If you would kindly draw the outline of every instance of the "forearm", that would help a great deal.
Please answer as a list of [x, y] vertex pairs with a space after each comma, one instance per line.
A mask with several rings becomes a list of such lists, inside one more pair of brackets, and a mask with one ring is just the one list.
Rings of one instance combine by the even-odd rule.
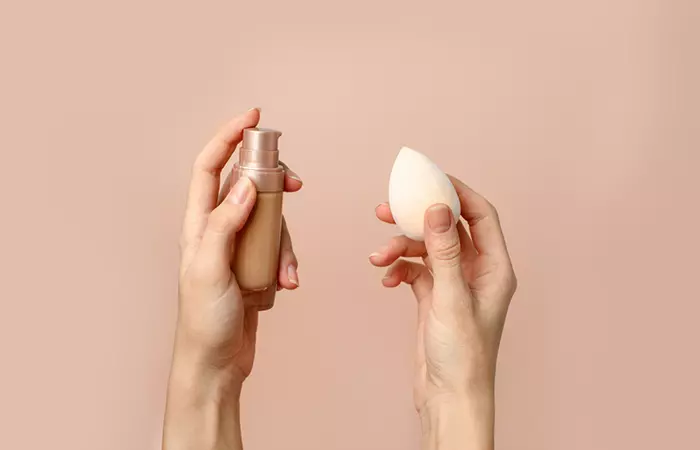
[[163, 436], [163, 450], [243, 450], [240, 423], [240, 403], [241, 381], [233, 379], [227, 371], [202, 365], [193, 357], [175, 354], [169, 382]]
[[493, 394], [482, 393], [477, 396], [460, 397], [439, 399], [425, 406], [420, 412], [422, 431], [422, 450], [494, 450], [494, 416], [495, 411]]

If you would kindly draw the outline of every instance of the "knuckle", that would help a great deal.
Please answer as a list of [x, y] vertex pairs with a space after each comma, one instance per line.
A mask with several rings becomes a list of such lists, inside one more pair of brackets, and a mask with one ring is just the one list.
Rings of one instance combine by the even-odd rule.
[[433, 256], [437, 261], [450, 262], [454, 262], [458, 263], [461, 251], [459, 239], [456, 236], [445, 239], [441, 239], [434, 243], [433, 250]]
[[517, 290], [518, 282], [516, 275], [513, 269], [511, 267], [506, 273], [504, 277], [503, 284], [508, 294], [512, 296], [515, 292]]
[[405, 260], [399, 260], [391, 266], [387, 271], [387, 275], [392, 276], [398, 276], [401, 281], [405, 281], [407, 279], [409, 272], [409, 266]]
[[492, 203], [487, 200], [486, 202], [488, 211], [490, 216], [491, 216], [495, 219], [493, 220], [499, 221], [499, 214], [497, 209]]
[[291, 237], [285, 229], [283, 229], [280, 242], [281, 250], [284, 251], [288, 252], [293, 253], [293, 244], [291, 238]]
[[207, 285], [211, 280], [210, 271], [204, 270], [202, 266], [198, 264], [192, 264], [183, 275], [180, 288], [185, 293], [187, 293], [198, 290], [200, 286]]
[[510, 280], [510, 281], [511, 290], [514, 294], [517, 289], [519, 283], [516, 275], [512, 270]]
[[223, 233], [227, 231], [231, 228], [233, 220], [231, 216], [225, 208], [218, 208], [212, 212], [209, 216], [208, 221], [208, 228], [213, 232], [219, 233]]
[[208, 172], [208, 166], [206, 163], [206, 156], [203, 151], [196, 157], [192, 165], [192, 170], [194, 173], [201, 172]]
[[401, 280], [404, 281], [408, 281], [412, 279], [411, 275], [412, 267], [408, 264], [402, 264], [400, 267], [400, 272]]
[[193, 293], [198, 292], [202, 293], [202, 289], [217, 288], [227, 285], [230, 272], [227, 266], [223, 267], [220, 263], [221, 262], [200, 256], [185, 270], [181, 277], [181, 289], [185, 292]]
[[395, 249], [399, 251], [400, 252], [404, 252], [407, 248], [408, 245], [406, 240], [409, 239], [404, 236], [394, 236], [389, 242], [389, 248]]
[[297, 258], [294, 252], [291, 248], [282, 249], [282, 250], [280, 254], [280, 261], [284, 264], [286, 265], [291, 264], [295, 265], [298, 263]]
[[282, 253], [285, 253], [293, 255], [294, 253], [293, 247], [292, 243], [288, 240], [283, 238], [280, 242], [280, 249]]

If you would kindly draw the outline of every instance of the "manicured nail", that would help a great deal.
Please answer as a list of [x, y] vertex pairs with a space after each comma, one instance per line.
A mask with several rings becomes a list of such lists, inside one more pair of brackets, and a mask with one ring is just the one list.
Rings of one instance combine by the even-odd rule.
[[252, 188], [252, 182], [246, 176], [238, 180], [232, 189], [228, 197], [230, 201], [236, 204], [244, 204], [251, 192]]
[[289, 281], [293, 284], [298, 287], [299, 283], [297, 271], [296, 267], [293, 265], [289, 265], [287, 270], [288, 274]]
[[376, 252], [371, 253], [369, 256], [370, 259], [374, 257], [381, 257], [386, 255], [389, 249], [389, 247], [387, 246], [383, 246]]
[[451, 210], [445, 205], [442, 204], [436, 205], [428, 209], [427, 218], [428, 226], [433, 232], [440, 233], [446, 232], [451, 226], [452, 217]]
[[301, 183], [303, 183], [303, 182], [299, 176], [293, 171], [291, 169], [287, 169], [286, 172], [289, 177]]

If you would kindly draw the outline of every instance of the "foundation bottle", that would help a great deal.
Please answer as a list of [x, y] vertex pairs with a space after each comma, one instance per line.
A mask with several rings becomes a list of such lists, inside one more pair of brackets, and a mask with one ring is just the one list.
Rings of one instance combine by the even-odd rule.
[[241, 290], [245, 293], [258, 293], [247, 297], [247, 306], [255, 307], [260, 310], [268, 310], [274, 305], [277, 283], [282, 223], [282, 209], [285, 172], [279, 161], [278, 140], [282, 133], [276, 130], [257, 128], [244, 129], [242, 143], [239, 152], [239, 161], [233, 166], [233, 183], [242, 177], [250, 178], [257, 190], [257, 201], [243, 229], [237, 233], [233, 251], [232, 269]]

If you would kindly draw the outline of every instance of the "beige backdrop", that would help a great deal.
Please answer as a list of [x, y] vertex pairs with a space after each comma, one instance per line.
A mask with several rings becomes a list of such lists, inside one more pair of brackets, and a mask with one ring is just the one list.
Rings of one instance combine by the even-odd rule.
[[697, 292], [700, 116], [699, 2], [659, 0], [355, 1], [299, 0], [224, 2], [66, 0], [4, 3], [0, 7], [0, 131], [2, 212], [0, 310], [0, 449], [140, 450], [157, 448], [176, 302], [177, 242], [191, 160], [217, 127], [232, 114], [256, 105], [263, 108], [263, 124], [283, 130], [283, 158], [305, 178], [305, 190], [287, 200], [286, 211], [300, 259], [301, 290], [280, 296], [277, 307], [262, 318], [258, 360], [244, 393], [245, 439], [250, 450], [418, 450], [418, 426], [411, 400], [414, 306], [409, 289], [385, 290], [366, 256], [395, 232], [373, 219], [373, 206], [386, 198], [391, 163], [401, 144], [417, 148], [483, 193], [499, 207], [521, 284], [507, 323], [498, 373], [498, 447], [503, 450], [698, 449], [700, 298]]

